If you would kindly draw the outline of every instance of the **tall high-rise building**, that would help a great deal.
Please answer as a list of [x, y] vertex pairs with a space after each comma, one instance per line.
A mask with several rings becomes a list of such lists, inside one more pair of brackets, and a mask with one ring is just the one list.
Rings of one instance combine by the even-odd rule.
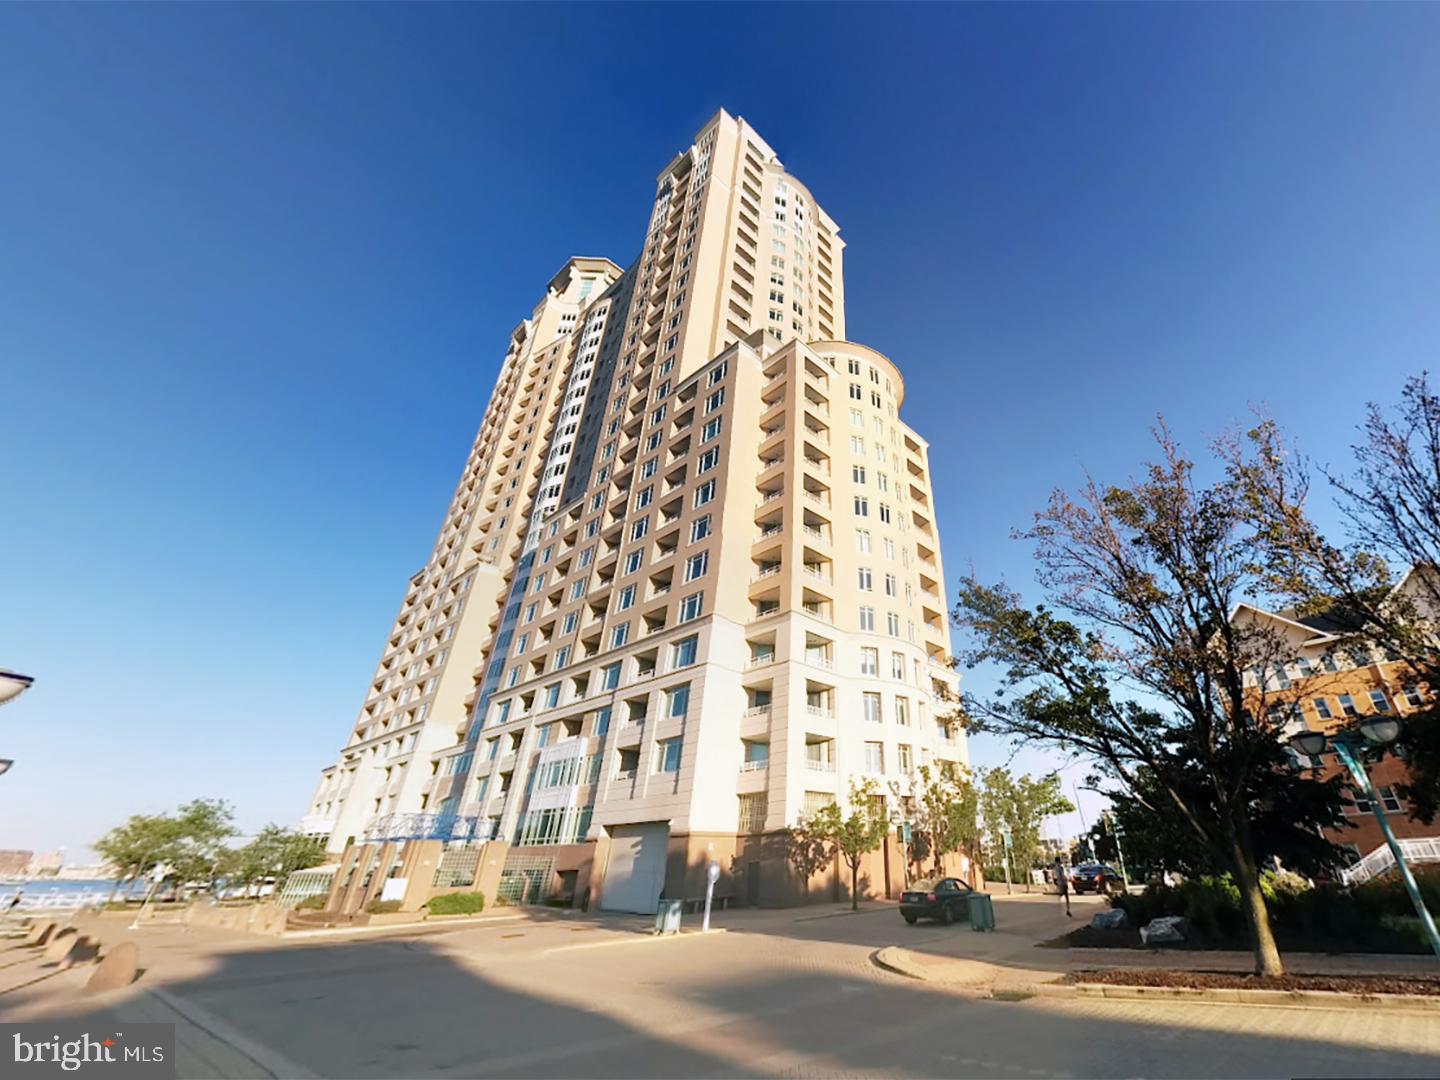
[[657, 896], [702, 893], [705, 866], [716, 860], [735, 899], [764, 904], [801, 898], [815, 887], [785, 846], [786, 831], [832, 799], [846, 803], [852, 782], [872, 779], [897, 821], [908, 815], [920, 767], [965, 764], [964, 738], [948, 720], [955, 686], [926, 443], [899, 418], [905, 387], [898, 367], [877, 351], [845, 340], [840, 230], [749, 124], [720, 111], [661, 173], [641, 255], [626, 272], [602, 259], [571, 259], [512, 337], [498, 383], [429, 563], [412, 581], [349, 743], [323, 777], [304, 827], [348, 851], [337, 882], [339, 893], [375, 895], [381, 880], [422, 865], [396, 845], [433, 843], [438, 864], [425, 888], [465, 885], [485, 848], [513, 899], [580, 891], [606, 909], [653, 911]]

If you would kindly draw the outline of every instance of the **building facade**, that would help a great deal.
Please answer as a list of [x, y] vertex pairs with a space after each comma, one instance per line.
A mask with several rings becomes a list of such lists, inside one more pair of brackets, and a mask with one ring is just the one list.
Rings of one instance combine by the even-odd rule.
[[[1427, 706], [1434, 689], [1403, 662], [1377, 647], [1356, 646], [1354, 629], [1333, 615], [1270, 611], [1242, 604], [1235, 614], [1236, 622], [1261, 626], [1277, 645], [1273, 651], [1278, 660], [1250, 673], [1246, 683], [1251, 692], [1263, 695], [1265, 712], [1286, 737], [1305, 729], [1330, 733], [1354, 727], [1363, 716], [1377, 714], [1403, 719]], [[1370, 797], [1353, 788], [1348, 770], [1333, 752], [1301, 764], [1319, 768], [1322, 780], [1339, 776], [1346, 786], [1345, 826], [1325, 831], [1327, 837], [1359, 861], [1386, 844], [1372, 811]], [[1396, 789], [1410, 778], [1404, 760], [1389, 752], [1366, 768], [1397, 839], [1440, 838], [1440, 823], [1427, 825], [1411, 817], [1409, 807]]]
[[[905, 816], [920, 766], [966, 765], [963, 736], [950, 721], [955, 691], [927, 443], [899, 418], [906, 388], [897, 365], [873, 349], [845, 340], [840, 230], [748, 124], [721, 111], [660, 174], [640, 258], [626, 272], [604, 260], [571, 260], [512, 338], [500, 378], [430, 562], [412, 581], [349, 744], [323, 776], [305, 826], [346, 851], [334, 895], [377, 897], [380, 882], [435, 864], [435, 888], [459, 886], [489, 865], [515, 900], [562, 893], [614, 910], [653, 911], [657, 896], [698, 896], [709, 862], [721, 863], [722, 890], [739, 903], [787, 903], [840, 888], [832, 869], [804, 869], [787, 847], [788, 829], [865, 778], [875, 781], [897, 821]], [[866, 876], [874, 892], [898, 890], [906, 856], [891, 844]]]

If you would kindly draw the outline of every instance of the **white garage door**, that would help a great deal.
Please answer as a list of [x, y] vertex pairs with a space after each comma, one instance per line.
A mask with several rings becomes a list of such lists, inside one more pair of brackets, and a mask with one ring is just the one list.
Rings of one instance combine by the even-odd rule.
[[657, 901], [664, 884], [669, 827], [667, 823], [631, 826], [616, 826], [612, 832], [600, 906], [607, 910], [652, 914], [657, 910]]

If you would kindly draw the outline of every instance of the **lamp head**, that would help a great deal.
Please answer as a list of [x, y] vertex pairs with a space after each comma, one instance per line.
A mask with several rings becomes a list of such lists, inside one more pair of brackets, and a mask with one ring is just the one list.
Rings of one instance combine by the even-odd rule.
[[1360, 730], [1365, 739], [1372, 744], [1383, 746], [1394, 742], [1400, 734], [1401, 722], [1393, 716], [1373, 715], [1365, 718], [1360, 725]]
[[1292, 749], [1302, 756], [1311, 757], [1318, 757], [1325, 751], [1328, 741], [1328, 737], [1323, 731], [1305, 730], [1295, 733], [1288, 741]]
[[0, 759], [0, 775], [4, 775], [10, 768], [13, 764], [13, 759]]
[[0, 704], [3, 704], [16, 697], [31, 686], [34, 681], [33, 677], [24, 675], [4, 669], [0, 669]]

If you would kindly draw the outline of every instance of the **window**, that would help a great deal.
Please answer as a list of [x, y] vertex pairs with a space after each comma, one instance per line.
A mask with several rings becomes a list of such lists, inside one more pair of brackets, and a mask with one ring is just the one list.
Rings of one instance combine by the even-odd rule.
[[878, 676], [878, 649], [865, 647], [861, 649], [861, 675]]
[[874, 774], [884, 774], [884, 752], [883, 743], [876, 741], [867, 741], [865, 745], [865, 771]]
[[855, 515], [861, 517], [868, 517], [868, 501], [865, 497], [856, 496], [853, 501], [853, 510]]
[[887, 613], [887, 632], [890, 636], [897, 637], [900, 635], [900, 619], [898, 613], [892, 611]]
[[863, 694], [863, 713], [865, 721], [871, 723], [881, 723], [883, 718], [881, 708], [881, 696], [877, 693], [867, 693]]
[[722, 406], [725, 400], [725, 388], [721, 387], [709, 395], [706, 399], [704, 411], [707, 415]]
[[897, 596], [897, 580], [895, 575], [887, 572], [884, 576], [884, 587], [885, 595], [892, 597]]
[[1377, 689], [1372, 689], [1369, 693], [1370, 700], [1373, 708], [1376, 713], [1390, 713], [1390, 708], [1389, 702], [1383, 690]]
[[630, 627], [630, 623], [625, 623], [613, 628], [611, 634], [611, 648], [618, 648], [624, 646], [628, 641]]
[[909, 704], [907, 699], [902, 697], [897, 697], [895, 701], [895, 722], [901, 726], [909, 726]]
[[677, 737], [656, 742], [655, 763], [655, 773], [679, 773], [682, 750], [682, 740]]
[[763, 830], [768, 808], [767, 792], [744, 793], [738, 796], [739, 812], [737, 831], [741, 833], [755, 833]]
[[611, 715], [611, 709], [608, 705], [597, 710], [594, 731], [595, 736], [602, 736], [606, 734], [609, 728]]
[[706, 442], [717, 437], [721, 433], [723, 417], [715, 417], [705, 423], [702, 429], [701, 442]]
[[691, 525], [689, 542], [693, 544], [708, 537], [711, 533], [711, 516], [707, 514], [694, 520]]
[[881, 502], [879, 505], [879, 517], [882, 523], [891, 523], [891, 508], [887, 503]]
[[554, 656], [554, 662], [553, 669], [557, 670], [566, 666], [569, 660], [570, 649], [568, 645], [557, 650]]
[[712, 387], [716, 385], [724, 379], [728, 372], [728, 362], [723, 362], [711, 371], [707, 377], [707, 387]]
[[886, 559], [893, 561], [895, 553], [895, 547], [893, 539], [887, 537], [883, 539], [882, 543], [883, 547], [883, 552]]
[[698, 592], [686, 597], [681, 601], [679, 612], [678, 621], [683, 622], [689, 621], [699, 617], [703, 610], [703, 592]]
[[690, 696], [690, 688], [688, 683], [671, 689], [666, 692], [667, 700], [666, 715], [671, 718], [687, 716]]
[[849, 384], [848, 392], [851, 399], [858, 400], [863, 400], [863, 390], [861, 384], [853, 382]]
[[658, 458], [651, 458], [642, 465], [640, 473], [640, 480], [648, 479], [654, 476], [658, 468]]
[[495, 719], [495, 724], [503, 724], [507, 722], [509, 718], [512, 705], [511, 700], [507, 700], [500, 703], [497, 707]]
[[1315, 698], [1313, 702], [1318, 716], [1322, 719], [1332, 719], [1333, 715], [1326, 698]]
[[528, 650], [529, 634], [521, 634], [516, 642], [515, 655], [519, 656]]
[[616, 608], [617, 611], [621, 611], [626, 610], [633, 606], [636, 593], [636, 586], [632, 584], [626, 586], [619, 591]]
[[1412, 684], [1404, 687], [1404, 694], [1407, 704], [1412, 707], [1420, 707], [1423, 703], [1423, 697], [1417, 684]]
[[606, 690], [613, 689], [619, 686], [621, 668], [621, 664], [617, 662], [604, 666], [601, 670], [601, 687]]
[[689, 582], [705, 575], [708, 567], [708, 551], [702, 551], [687, 558], [685, 565], [684, 582]]
[[865, 451], [864, 439], [859, 436], [851, 436], [850, 442], [852, 454], [863, 455]]
[[898, 652], [892, 652], [892, 666], [891, 677], [900, 680], [904, 679], [905, 668], [904, 657], [902, 653]]
[[633, 573], [639, 569], [642, 564], [643, 558], [643, 548], [636, 549], [627, 554], [624, 566], [623, 574], [627, 575]]
[[865, 631], [873, 632], [875, 628], [875, 611], [873, 607], [863, 606], [859, 610], [859, 618], [860, 630]]
[[912, 758], [912, 749], [910, 745], [906, 744], [900, 744], [897, 746], [898, 758], [898, 765], [901, 772], [908, 773], [911, 771], [913, 765]]
[[630, 536], [630, 541], [636, 541], [644, 537], [648, 531], [648, 517], [644, 517], [634, 522], [631, 529]]
[[857, 551], [862, 554], [870, 553], [872, 546], [871, 535], [868, 529], [859, 529], [855, 531]]
[[717, 487], [716, 480], [712, 478], [697, 488], [695, 492], [693, 505], [697, 508], [706, 504], [714, 499]]
[[864, 424], [863, 415], [860, 409], [851, 407], [849, 411], [851, 427], [863, 428]]
[[1348, 694], [1342, 694], [1338, 699], [1343, 715], [1347, 717], [1353, 717], [1358, 716], [1358, 711], [1355, 706], [1352, 696]]
[[561, 687], [559, 683], [549, 685], [545, 689], [544, 708], [548, 709], [553, 708], [558, 705]]
[[698, 644], [698, 637], [692, 636], [676, 642], [672, 645], [672, 657], [671, 664], [672, 668], [682, 668], [696, 663]]
[[867, 567], [859, 567], [857, 571], [858, 583], [858, 588], [862, 591], [873, 591], [873, 579], [872, 570]]
[[573, 582], [569, 592], [569, 598], [571, 601], [579, 599], [583, 596], [586, 591], [587, 583], [587, 578], [583, 577]]
[[864, 466], [856, 465], [852, 467], [852, 482], [862, 485], [866, 483], [866, 470]]
[[719, 453], [718, 447], [712, 447], [701, 455], [697, 468], [697, 474], [703, 473], [715, 468], [718, 463]]

